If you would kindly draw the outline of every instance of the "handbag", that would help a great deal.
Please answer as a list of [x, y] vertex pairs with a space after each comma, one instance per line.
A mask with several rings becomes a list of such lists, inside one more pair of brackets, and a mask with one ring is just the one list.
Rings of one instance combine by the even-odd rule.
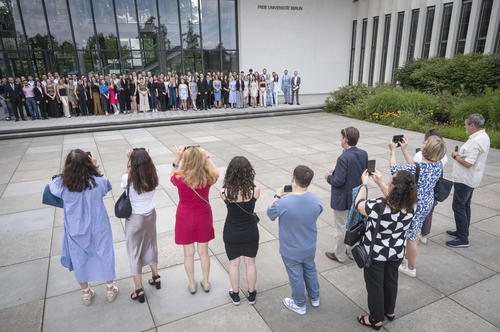
[[43, 195], [42, 198], [42, 203], [48, 205], [60, 208], [63, 208], [63, 200], [60, 198], [56, 196], [51, 193], [49, 184], [47, 184], [44, 189]]
[[125, 191], [121, 194], [119, 198], [115, 204], [114, 211], [115, 209], [115, 216], [118, 218], [128, 218], [131, 216], [132, 212], [132, 208], [129, 195], [129, 187], [127, 187]]
[[355, 261], [359, 268], [369, 268], [371, 264], [372, 260], [372, 256], [374, 243], [380, 227], [380, 223], [383, 213], [385, 209], [385, 204], [382, 204], [376, 222], [376, 226], [374, 232], [372, 232], [372, 238], [370, 246], [370, 251], [367, 253], [362, 242], [358, 244], [351, 249], [351, 253]]
[[449, 195], [453, 186], [453, 182], [449, 180], [445, 179], [441, 174], [441, 176], [437, 182], [434, 189], [434, 193], [435, 199], [439, 202], [443, 202]]
[[365, 230], [365, 225], [363, 222], [359, 222], [348, 229], [345, 234], [344, 243], [349, 246], [353, 246], [358, 242], [359, 242]]

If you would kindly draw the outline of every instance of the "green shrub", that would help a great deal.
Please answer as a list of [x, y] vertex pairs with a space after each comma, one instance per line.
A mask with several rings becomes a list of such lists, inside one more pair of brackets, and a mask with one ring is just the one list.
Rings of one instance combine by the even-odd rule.
[[436, 94], [447, 91], [455, 95], [460, 94], [482, 94], [487, 88], [496, 89], [500, 86], [500, 55], [490, 55], [474, 54], [464, 55], [460, 54], [450, 59], [440, 58], [422, 59], [405, 64], [402, 68], [398, 68], [395, 73], [395, 80], [404, 88], [416, 89], [420, 91]]
[[379, 115], [385, 113], [396, 112], [399, 110], [420, 116], [427, 115], [430, 110], [434, 110], [438, 104], [436, 97], [420, 92], [412, 91], [414, 92], [396, 91], [387, 91], [372, 96], [364, 102], [364, 114], [366, 117], [375, 113]]
[[325, 103], [327, 111], [334, 112], [339, 112], [344, 113], [348, 107], [354, 105], [360, 101], [364, 99], [371, 94], [372, 88], [367, 87], [364, 83], [359, 83], [351, 86], [345, 86], [335, 91], [326, 99]]
[[486, 121], [486, 125], [496, 128], [500, 128], [500, 89], [493, 91], [489, 91], [483, 96], [479, 97], [466, 101], [459, 105], [453, 112], [453, 118], [461, 122], [468, 114], [478, 113], [482, 114]]

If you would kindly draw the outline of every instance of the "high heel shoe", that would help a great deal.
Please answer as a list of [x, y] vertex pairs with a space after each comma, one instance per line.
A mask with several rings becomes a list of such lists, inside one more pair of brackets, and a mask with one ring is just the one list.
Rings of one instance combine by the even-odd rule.
[[160, 279], [160, 275], [155, 275], [157, 276], [152, 276], [152, 280], [148, 280], [149, 285], [154, 286], [156, 286], [156, 289], [161, 289], [161, 280], [157, 280]]
[[[133, 301], [137, 300], [141, 303], [144, 303], [145, 301], [145, 293], [143, 289], [144, 288], [139, 288], [141, 289], [136, 289], [130, 296]], [[136, 295], [135, 297], [133, 296], [134, 294]], [[138, 294], [141, 293], [143, 294]]]

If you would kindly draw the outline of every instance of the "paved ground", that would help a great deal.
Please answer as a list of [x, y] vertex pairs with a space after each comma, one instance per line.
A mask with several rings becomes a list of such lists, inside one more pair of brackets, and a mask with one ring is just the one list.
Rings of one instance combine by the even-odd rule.
[[[347, 125], [357, 126], [361, 132], [360, 146], [377, 160], [377, 167], [388, 177], [388, 141], [393, 134], [405, 133], [410, 138], [411, 150], [420, 145], [424, 135], [323, 113], [264, 118], [73, 135], [0, 141], [0, 277], [0, 331], [117, 331], [267, 331], [366, 331], [354, 319], [367, 308], [362, 271], [353, 264], [341, 265], [327, 259], [323, 252], [333, 249], [332, 213], [329, 207], [329, 188], [322, 175], [332, 167], [341, 150], [339, 143], [340, 130]], [[76, 146], [97, 155], [101, 169], [111, 181], [114, 190], [104, 200], [111, 216], [115, 199], [120, 195], [119, 180], [126, 166], [125, 151], [132, 147], [149, 147], [161, 174], [161, 184], [156, 195], [160, 271], [164, 287], [159, 291], [146, 286], [147, 304], [139, 304], [128, 299], [133, 286], [125, 249], [123, 221], [112, 217], [118, 283], [121, 293], [112, 305], [105, 301], [104, 285], [95, 285], [97, 294], [91, 307], [81, 305], [78, 287], [73, 274], [62, 268], [59, 261], [62, 226], [62, 210], [41, 205], [41, 191], [52, 175], [58, 172], [67, 152]], [[472, 208], [471, 247], [467, 249], [450, 249], [445, 246], [445, 230], [453, 227], [450, 198], [436, 208], [431, 241], [420, 248], [417, 279], [400, 276], [399, 293], [395, 321], [383, 326], [389, 331], [500, 331], [500, 261], [497, 256], [500, 250], [500, 150], [491, 150], [482, 186], [474, 192]], [[182, 264], [182, 248], [174, 244], [173, 227], [178, 196], [168, 177], [174, 145], [200, 143], [210, 153], [222, 173], [233, 155], [246, 155], [256, 168], [258, 184], [264, 189], [256, 207], [262, 221], [259, 225], [261, 244], [257, 258], [258, 276], [256, 305], [251, 307], [245, 299], [238, 308], [232, 305], [227, 294], [229, 286], [226, 257], [222, 240], [222, 232], [226, 209], [214, 189], [211, 194], [216, 239], [210, 242], [212, 291], [208, 294], [200, 292], [193, 296], [187, 293], [187, 280]], [[325, 209], [318, 222], [318, 246], [316, 259], [321, 287], [321, 308], [308, 307], [306, 316], [300, 316], [282, 307], [282, 298], [290, 294], [287, 276], [278, 252], [278, 226], [263, 214], [277, 187], [289, 182], [292, 169], [299, 164], [307, 164], [315, 170], [316, 176], [310, 189], [322, 198]], [[379, 191], [370, 186], [369, 197], [379, 196]], [[458, 142], [447, 140], [449, 150]], [[450, 175], [451, 165], [446, 166], [446, 176]], [[242, 277], [242, 292], [247, 291]], [[196, 265], [198, 278], [200, 274], [198, 261]]]

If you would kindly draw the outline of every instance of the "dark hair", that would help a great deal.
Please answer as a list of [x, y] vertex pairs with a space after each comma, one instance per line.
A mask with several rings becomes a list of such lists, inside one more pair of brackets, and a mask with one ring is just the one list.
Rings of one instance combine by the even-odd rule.
[[223, 186], [225, 189], [225, 195], [229, 201], [236, 201], [240, 192], [243, 200], [250, 199], [252, 196], [254, 187], [255, 171], [247, 158], [242, 156], [235, 156], [230, 162], [227, 168], [224, 179]]
[[133, 185], [134, 190], [139, 194], [152, 191], [158, 186], [159, 182], [157, 173], [156, 168], [149, 154], [146, 150], [142, 149], [134, 149], [131, 154], [129, 159], [130, 167], [128, 181], [127, 186]]
[[95, 166], [87, 153], [80, 149], [75, 149], [70, 151], [66, 158], [62, 176], [62, 182], [63, 186], [67, 187], [70, 192], [81, 192], [87, 189], [90, 189], [98, 185], [93, 177], [99, 177], [103, 175], [99, 173], [97, 166]]
[[341, 133], [342, 137], [347, 138], [347, 142], [349, 146], [356, 146], [359, 139], [360, 134], [358, 129], [354, 127], [346, 127], [341, 130]]
[[293, 175], [297, 184], [301, 187], [304, 188], [308, 187], [310, 184], [314, 175], [314, 171], [307, 166], [303, 165], [298, 165], [294, 170]]
[[400, 170], [393, 176], [392, 181], [392, 188], [386, 198], [386, 201], [390, 207], [394, 210], [400, 210], [404, 209], [409, 210], [413, 210], [414, 205], [417, 203], [417, 186], [415, 180], [415, 176], [411, 172], [404, 170]]
[[424, 140], [426, 140], [431, 136], [437, 136], [441, 138], [442, 139], [443, 137], [439, 130], [440, 129], [435, 128], [433, 129], [429, 129], [431, 130], [426, 131]]

